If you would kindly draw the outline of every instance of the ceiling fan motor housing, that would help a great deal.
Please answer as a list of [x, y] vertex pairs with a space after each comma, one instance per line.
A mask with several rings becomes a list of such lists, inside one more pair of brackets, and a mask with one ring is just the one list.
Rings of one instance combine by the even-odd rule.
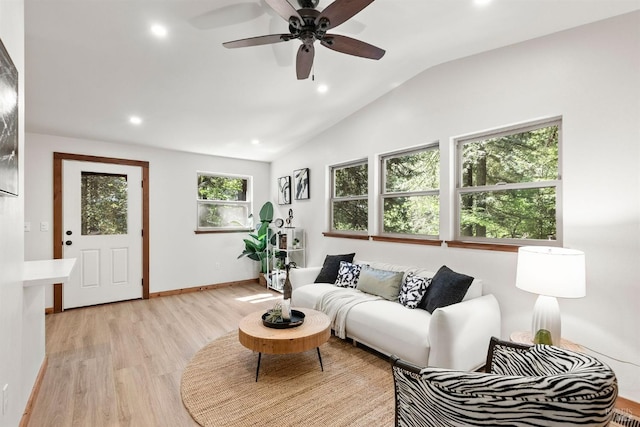
[[319, 0], [298, 0], [298, 3], [301, 8], [316, 8], [319, 2]]
[[305, 43], [312, 43], [316, 40], [322, 40], [330, 26], [329, 20], [325, 17], [321, 17], [316, 24], [316, 20], [320, 14], [319, 10], [308, 8], [303, 8], [297, 11], [303, 20], [302, 24], [298, 18], [299, 17], [292, 16], [289, 20], [289, 30], [294, 38], [298, 38]]

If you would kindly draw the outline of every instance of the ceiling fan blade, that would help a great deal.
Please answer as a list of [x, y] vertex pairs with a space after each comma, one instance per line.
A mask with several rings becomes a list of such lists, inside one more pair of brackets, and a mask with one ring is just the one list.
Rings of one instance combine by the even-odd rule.
[[329, 19], [329, 26], [325, 29], [330, 29], [338, 26], [345, 22], [365, 8], [375, 0], [336, 0], [325, 8], [316, 19], [316, 25], [324, 18]]
[[266, 3], [274, 10], [284, 19], [285, 19], [288, 23], [291, 17], [296, 17], [300, 22], [304, 22], [302, 18], [296, 9], [286, 0], [266, 0]]
[[312, 69], [315, 51], [313, 44], [305, 45], [307, 44], [302, 44], [298, 50], [296, 66], [297, 80], [303, 80], [308, 78]]
[[226, 42], [222, 44], [226, 48], [237, 48], [255, 46], [284, 42], [291, 40], [294, 37], [290, 34], [274, 34], [272, 35], [268, 35], [249, 38]]
[[327, 35], [322, 39], [321, 44], [326, 47], [335, 51], [351, 55], [378, 60], [383, 57], [386, 51], [370, 44], [346, 36], [331, 34], [332, 35]]

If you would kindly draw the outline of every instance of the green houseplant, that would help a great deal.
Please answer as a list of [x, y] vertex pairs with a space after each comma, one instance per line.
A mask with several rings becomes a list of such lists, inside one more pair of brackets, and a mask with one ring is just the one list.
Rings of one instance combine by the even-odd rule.
[[253, 260], [260, 262], [260, 273], [267, 273], [268, 247], [268, 241], [270, 240], [274, 243], [275, 236], [269, 226], [273, 219], [274, 209], [272, 203], [268, 201], [261, 207], [259, 214], [259, 223], [256, 224], [255, 233], [250, 234], [248, 238], [242, 239], [245, 246], [243, 252], [237, 257], [239, 259], [245, 256]]

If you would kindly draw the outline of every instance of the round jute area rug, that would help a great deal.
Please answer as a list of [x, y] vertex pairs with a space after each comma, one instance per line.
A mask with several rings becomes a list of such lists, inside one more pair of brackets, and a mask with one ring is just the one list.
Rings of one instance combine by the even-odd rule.
[[237, 330], [215, 340], [196, 353], [183, 372], [181, 390], [183, 403], [195, 421], [202, 426], [324, 426], [392, 426], [394, 422], [394, 387], [390, 364], [381, 358], [335, 337], [320, 347], [324, 369], [322, 373], [315, 349], [304, 353], [285, 355], [263, 354], [258, 382], [255, 381], [258, 354], [247, 349], [239, 343]]

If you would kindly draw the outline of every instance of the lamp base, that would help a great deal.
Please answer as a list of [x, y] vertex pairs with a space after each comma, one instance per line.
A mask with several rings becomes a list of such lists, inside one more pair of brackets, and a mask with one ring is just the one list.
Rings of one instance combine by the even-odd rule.
[[537, 333], [542, 329], [549, 331], [551, 339], [551, 344], [556, 345], [560, 345], [561, 341], [561, 319], [559, 306], [557, 298], [543, 295], [539, 295], [534, 306], [532, 324], [532, 336], [535, 339]]

